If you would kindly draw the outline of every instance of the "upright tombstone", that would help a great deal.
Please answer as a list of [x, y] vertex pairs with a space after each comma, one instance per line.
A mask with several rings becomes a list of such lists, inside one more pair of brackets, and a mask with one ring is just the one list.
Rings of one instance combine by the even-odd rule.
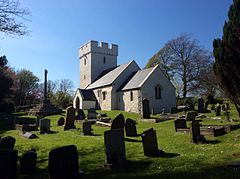
[[77, 109], [77, 114], [76, 119], [79, 120], [84, 120], [85, 119], [85, 115], [83, 110], [81, 109]]
[[209, 101], [207, 100], [204, 105], [204, 111], [207, 112], [208, 112], [208, 109]]
[[92, 108], [88, 109], [88, 111], [87, 118], [90, 119], [97, 119], [97, 114], [95, 109], [93, 108]]
[[125, 119], [123, 115], [122, 114], [118, 114], [114, 119], [112, 122], [111, 127], [111, 129], [122, 129], [123, 131], [125, 124]]
[[20, 172], [24, 174], [27, 174], [32, 172], [36, 170], [37, 160], [37, 154], [35, 150], [31, 150], [26, 152], [20, 157]]
[[175, 107], [170, 107], [170, 114], [176, 114], [177, 112], [177, 108]]
[[3, 179], [16, 179], [17, 175], [17, 167], [18, 155], [18, 151], [16, 150], [0, 150], [0, 178]]
[[73, 129], [75, 129], [76, 128], [74, 124], [75, 118], [75, 109], [71, 106], [67, 108], [66, 113], [66, 121], [65, 123], [64, 130]]
[[177, 118], [179, 119], [174, 120], [175, 129], [176, 133], [178, 129], [186, 129], [187, 128], [186, 121], [187, 120], [183, 119]]
[[195, 120], [195, 119], [197, 115], [198, 114], [194, 111], [191, 111], [187, 112], [186, 116], [186, 120], [191, 121]]
[[91, 121], [84, 121], [82, 125], [82, 133], [85, 135], [93, 135], [91, 125]]
[[142, 140], [144, 155], [147, 156], [155, 157], [160, 156], [164, 154], [164, 152], [158, 149], [157, 139], [156, 132], [156, 131], [152, 129], [154, 128], [152, 128], [148, 130], [143, 132], [142, 136]]
[[199, 113], [203, 113], [204, 111], [204, 100], [201, 96], [198, 100], [198, 111]]
[[228, 103], [226, 103], [226, 110], [230, 110], [230, 104]]
[[15, 138], [10, 136], [6, 136], [6, 137], [1, 138], [0, 143], [0, 149], [13, 150], [14, 148], [14, 147], [16, 140]]
[[220, 116], [221, 114], [221, 108], [220, 104], [217, 104], [216, 109], [216, 116]]
[[190, 130], [191, 142], [195, 143], [199, 143], [206, 142], [206, 140], [200, 133], [200, 126], [199, 121], [191, 121], [190, 124]]
[[125, 148], [124, 135], [124, 131], [120, 129], [116, 129], [112, 130], [109, 130], [104, 132], [104, 142], [105, 146], [106, 162], [105, 166], [106, 166], [109, 168], [122, 168], [126, 167], [126, 159]]
[[136, 126], [137, 123], [133, 120], [128, 118], [126, 120], [125, 128], [126, 136], [129, 137], [137, 137], [138, 136]]
[[62, 117], [60, 117], [57, 123], [59, 127], [60, 126], [63, 126], [64, 124], [64, 118]]
[[145, 98], [145, 100], [144, 98], [142, 102], [143, 112], [143, 118], [145, 119], [149, 119], [150, 117], [149, 101], [149, 100]]
[[42, 118], [44, 119], [40, 119], [40, 124], [39, 122], [40, 128], [40, 133], [42, 134], [46, 133], [50, 133], [50, 120], [46, 118]]
[[77, 147], [74, 145], [67, 145], [69, 146], [65, 146], [54, 149], [49, 152], [49, 160], [48, 164], [49, 170], [49, 178], [52, 179], [69, 179], [71, 178], [76, 179], [80, 177], [81, 175], [79, 171], [78, 158], [78, 154]]

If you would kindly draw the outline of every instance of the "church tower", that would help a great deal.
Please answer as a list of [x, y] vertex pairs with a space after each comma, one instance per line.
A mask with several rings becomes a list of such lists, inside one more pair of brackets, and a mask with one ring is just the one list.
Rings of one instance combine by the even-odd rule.
[[80, 47], [79, 51], [80, 67], [80, 89], [84, 89], [90, 84], [95, 81], [100, 74], [105, 70], [107, 70], [113, 68], [117, 66], [118, 46], [112, 43], [110, 47], [107, 43], [101, 42], [100, 44], [96, 41], [91, 40], [87, 42], [87, 43]]

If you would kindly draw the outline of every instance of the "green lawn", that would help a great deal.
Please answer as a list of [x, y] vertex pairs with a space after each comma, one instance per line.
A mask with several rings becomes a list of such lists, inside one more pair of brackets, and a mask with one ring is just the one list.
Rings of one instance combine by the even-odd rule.
[[[181, 154], [173, 158], [144, 157], [143, 150], [141, 141], [141, 137], [137, 137], [135, 142], [125, 141], [126, 151], [126, 156], [129, 161], [129, 165], [127, 169], [123, 171], [112, 171], [104, 168], [105, 157], [103, 135], [104, 131], [108, 130], [108, 127], [102, 127], [93, 125], [93, 131], [96, 136], [85, 136], [81, 135], [81, 123], [75, 123], [77, 127], [75, 130], [63, 131], [63, 127], [57, 127], [57, 121], [61, 115], [57, 115], [47, 117], [51, 120], [51, 130], [57, 132], [53, 134], [39, 134], [39, 132], [33, 132], [40, 137], [37, 139], [26, 139], [20, 136], [20, 131], [15, 130], [7, 131], [1, 131], [1, 136], [5, 136], [9, 135], [16, 138], [16, 142], [15, 149], [17, 149], [20, 155], [24, 152], [32, 148], [37, 149], [38, 159], [38, 169], [36, 173], [32, 175], [19, 175], [19, 178], [39, 179], [48, 178], [48, 154], [51, 149], [61, 146], [72, 144], [77, 146], [79, 153], [79, 163], [81, 168], [85, 173], [84, 178], [142, 178], [144, 177], [159, 178], [236, 178], [240, 176], [240, 172], [227, 167], [230, 162], [240, 160], [240, 129], [219, 137], [205, 137], [209, 140], [216, 141], [211, 144], [194, 144], [190, 143], [190, 138], [189, 134], [179, 133], [175, 132], [172, 120], [159, 123], [146, 123], [138, 122], [137, 129], [139, 133], [152, 127], [157, 131], [158, 147], [168, 153]], [[139, 114], [122, 112], [126, 118], [139, 119]], [[112, 117], [119, 113], [119, 111], [100, 111], [107, 114]], [[221, 121], [204, 120], [203, 123], [211, 123], [222, 124]], [[232, 118], [237, 114], [234, 112]], [[223, 123], [226, 123], [223, 116]]]

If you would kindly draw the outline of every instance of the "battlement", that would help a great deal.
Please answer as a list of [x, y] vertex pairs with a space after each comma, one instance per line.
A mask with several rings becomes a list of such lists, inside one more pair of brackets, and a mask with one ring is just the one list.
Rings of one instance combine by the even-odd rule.
[[79, 58], [81, 58], [81, 57], [90, 53], [98, 53], [108, 55], [114, 56], [118, 56], [118, 45], [114, 44], [109, 45], [108, 43], [95, 41], [93, 40], [91, 40], [86, 43], [87, 44], [82, 45], [79, 49]]

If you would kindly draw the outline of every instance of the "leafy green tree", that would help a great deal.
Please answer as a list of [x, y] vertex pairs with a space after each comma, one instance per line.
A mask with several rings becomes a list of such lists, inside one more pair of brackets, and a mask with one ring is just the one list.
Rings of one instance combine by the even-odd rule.
[[214, 71], [216, 75], [220, 85], [225, 92], [228, 97], [233, 101], [240, 116], [240, 75], [239, 71], [240, 67], [240, 0], [234, 0], [229, 10], [228, 15], [228, 20], [225, 24], [223, 30], [223, 34], [222, 39], [214, 39], [213, 43], [215, 60], [214, 67]]
[[16, 84], [15, 103], [19, 106], [26, 105], [34, 103], [34, 102], [38, 95], [38, 84], [39, 78], [32, 73], [31, 71], [24, 69], [21, 70], [17, 72], [17, 77], [15, 82]]
[[173, 79], [182, 85], [182, 89], [182, 94], [183, 98], [187, 98], [187, 93], [195, 90], [203, 70], [211, 63], [212, 57], [211, 53], [200, 46], [196, 39], [192, 39], [189, 34], [183, 34], [178, 37], [169, 41], [170, 42], [166, 43], [162, 49], [150, 59], [146, 67], [154, 66], [155, 64], [159, 64], [161, 69], [164, 71], [169, 79]]

